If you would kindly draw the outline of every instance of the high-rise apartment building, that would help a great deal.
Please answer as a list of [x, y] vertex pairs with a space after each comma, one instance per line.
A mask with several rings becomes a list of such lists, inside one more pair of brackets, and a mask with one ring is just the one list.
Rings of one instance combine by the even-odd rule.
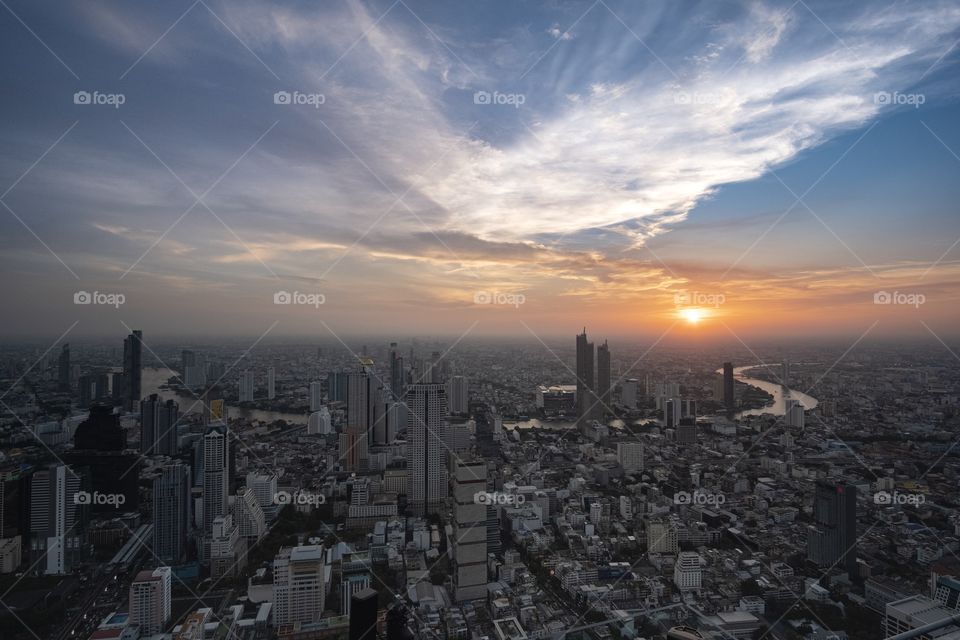
[[486, 501], [476, 499], [479, 495], [485, 493], [487, 485], [487, 467], [485, 462], [457, 462], [454, 480], [455, 520], [453, 559], [454, 563], [453, 581], [455, 590], [454, 597], [458, 603], [486, 598], [487, 570], [487, 522]]
[[145, 455], [164, 455], [173, 456], [178, 453], [178, 435], [177, 424], [179, 417], [179, 405], [171, 399], [164, 401], [160, 399], [156, 393], [140, 403], [141, 442], [140, 447], [141, 453]]
[[171, 567], [163, 566], [150, 570], [144, 570], [139, 572], [132, 582], [129, 591], [129, 609], [130, 623], [139, 625], [140, 633], [144, 638], [161, 633], [169, 620], [171, 615], [171, 594], [172, 574]]
[[444, 384], [412, 384], [407, 388], [406, 401], [408, 408], [407, 439], [407, 454], [409, 478], [408, 495], [409, 504], [415, 513], [421, 514], [434, 512], [448, 494], [444, 441], [446, 433], [448, 408]]
[[855, 485], [824, 480], [816, 482], [813, 507], [813, 523], [808, 530], [808, 559], [819, 567], [825, 568], [837, 565], [845, 569], [853, 575], [856, 571], [857, 559], [857, 549], [856, 504], [857, 490]]
[[203, 467], [203, 519], [204, 533], [209, 533], [212, 528], [213, 520], [228, 513], [229, 476], [229, 452], [226, 428], [220, 424], [211, 427], [203, 437], [202, 451]]
[[122, 397], [124, 409], [128, 411], [135, 411], [142, 396], [142, 330], [134, 330], [124, 341], [123, 372], [123, 392]]
[[449, 411], [451, 415], [466, 415], [468, 412], [469, 397], [468, 392], [468, 380], [463, 376], [457, 375], [451, 377], [447, 383], [447, 392], [449, 407]]
[[187, 554], [188, 536], [191, 521], [190, 478], [190, 469], [186, 464], [174, 463], [163, 467], [160, 474], [153, 482], [153, 554], [166, 563], [174, 565], [184, 560]]
[[325, 606], [325, 575], [324, 571], [325, 557], [323, 546], [318, 545], [283, 547], [273, 561], [274, 607], [274, 624], [278, 626], [297, 622], [308, 623], [317, 622], [322, 616]]

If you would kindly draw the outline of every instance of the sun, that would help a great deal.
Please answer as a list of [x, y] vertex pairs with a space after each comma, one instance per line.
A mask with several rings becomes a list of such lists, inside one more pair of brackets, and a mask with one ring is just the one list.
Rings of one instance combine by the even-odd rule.
[[699, 308], [692, 307], [683, 309], [680, 312], [680, 316], [690, 324], [698, 324], [705, 316], [705, 311]]

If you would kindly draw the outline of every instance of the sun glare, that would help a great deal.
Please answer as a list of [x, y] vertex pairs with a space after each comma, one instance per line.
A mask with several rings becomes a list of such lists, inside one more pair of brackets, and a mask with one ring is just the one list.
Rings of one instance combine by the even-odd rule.
[[697, 324], [706, 316], [703, 310], [699, 308], [687, 308], [680, 311], [680, 316], [690, 324]]

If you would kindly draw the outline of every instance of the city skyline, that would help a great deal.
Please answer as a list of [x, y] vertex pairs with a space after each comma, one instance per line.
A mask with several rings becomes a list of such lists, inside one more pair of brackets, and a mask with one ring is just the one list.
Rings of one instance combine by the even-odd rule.
[[[65, 12], [14, 1], [5, 11], [3, 50], [12, 61], [2, 77], [19, 99], [3, 104], [1, 136], [9, 152], [0, 165], [3, 186], [0, 259], [7, 273], [0, 294], [15, 302], [0, 332], [4, 338], [57, 336], [77, 319], [76, 335], [104, 337], [121, 321], [155, 335], [258, 336], [274, 323], [277, 335], [311, 335], [321, 320], [340, 336], [382, 334], [381, 314], [388, 313], [397, 335], [426, 333], [491, 335], [567, 335], [572, 325], [586, 323], [607, 336], [658, 336], [680, 319], [673, 332], [702, 337], [856, 337], [876, 322], [875, 336], [956, 337], [950, 314], [959, 299], [955, 215], [960, 167], [957, 88], [951, 77], [960, 9], [950, 2], [904, 3], [881, 10], [854, 4], [714, 3], [633, 5], [613, 2], [510, 5], [495, 19], [478, 7], [453, 12], [430, 3], [356, 3], [265, 8], [254, 3], [114, 6], [72, 5]], [[77, 292], [123, 295], [123, 303], [73, 304]], [[274, 305], [277, 292], [301, 293], [319, 304]], [[879, 293], [901, 294], [889, 304], [873, 304]]]

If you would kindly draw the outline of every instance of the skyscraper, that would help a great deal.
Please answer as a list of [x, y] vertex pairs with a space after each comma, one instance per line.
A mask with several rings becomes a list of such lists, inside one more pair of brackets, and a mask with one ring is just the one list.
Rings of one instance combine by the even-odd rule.
[[453, 578], [455, 590], [455, 601], [460, 602], [486, 598], [487, 570], [487, 523], [487, 506], [485, 502], [477, 499], [477, 495], [485, 492], [487, 484], [487, 467], [485, 462], [457, 462], [454, 480], [455, 518], [456, 525], [454, 539], [454, 558], [455, 568]]
[[610, 395], [611, 389], [611, 361], [609, 348], [606, 339], [603, 344], [597, 348], [597, 364], [596, 401], [595, 412], [598, 417], [603, 415], [610, 405], [611, 399]]
[[44, 573], [50, 575], [62, 575], [69, 572], [82, 550], [82, 538], [86, 509], [84, 505], [90, 502], [88, 493], [82, 498], [82, 478], [67, 465], [58, 464], [35, 472], [31, 478], [30, 503], [30, 532], [33, 539], [32, 548], [38, 559], [44, 557]]
[[411, 384], [406, 391], [406, 403], [409, 409], [407, 426], [408, 496], [409, 504], [414, 513], [422, 514], [434, 512], [448, 493], [446, 466], [444, 462], [444, 442], [447, 426], [447, 401], [444, 384]]
[[830, 567], [836, 564], [852, 574], [856, 571], [857, 553], [856, 503], [857, 491], [855, 485], [822, 480], [816, 482], [813, 507], [813, 523], [808, 530], [808, 559], [819, 567]]
[[462, 376], [457, 375], [451, 377], [447, 383], [447, 392], [449, 404], [449, 410], [451, 415], [466, 415], [468, 412], [468, 404], [469, 400], [468, 389], [468, 380]]
[[377, 636], [378, 600], [379, 595], [377, 591], [368, 587], [351, 595], [351, 603], [349, 617], [349, 640], [376, 640]]
[[399, 399], [403, 392], [404, 381], [403, 378], [403, 358], [399, 353], [396, 342], [390, 343], [390, 360], [391, 382], [391, 390], [395, 399]]
[[135, 411], [142, 396], [142, 330], [134, 330], [124, 341], [123, 378], [124, 392], [123, 397], [124, 409], [128, 411]]
[[228, 447], [226, 428], [220, 424], [212, 427], [203, 437], [203, 517], [204, 533], [210, 533], [213, 522], [218, 516], [226, 515], [228, 511], [229, 476], [228, 466], [229, 462]]
[[71, 389], [71, 364], [69, 343], [65, 343], [62, 348], [58, 361], [58, 390], [62, 392], [69, 392]]
[[274, 622], [276, 626], [297, 622], [312, 623], [321, 619], [325, 606], [325, 578], [324, 574], [325, 558], [324, 548], [319, 545], [302, 546], [281, 548], [273, 563], [274, 607]]
[[578, 421], [582, 424], [591, 419], [593, 401], [594, 377], [594, 343], [588, 342], [585, 327], [583, 333], [576, 336], [576, 379], [577, 392], [576, 401]]
[[129, 604], [130, 622], [139, 626], [141, 633], [146, 637], [161, 633], [170, 617], [171, 613], [171, 583], [172, 573], [170, 567], [165, 566], [150, 570], [140, 571], [131, 583], [129, 594]]
[[275, 399], [276, 395], [276, 372], [274, 367], [269, 367], [267, 371], [267, 397], [271, 400]]
[[180, 463], [173, 463], [163, 467], [159, 476], [153, 480], [153, 553], [164, 562], [170, 564], [178, 564], [184, 560], [186, 556], [191, 515], [190, 486], [190, 470], [188, 466]]
[[723, 402], [725, 407], [728, 412], [733, 412], [735, 409], [734, 382], [734, 368], [732, 362], [725, 362], [723, 365]]
[[177, 425], [179, 417], [179, 405], [171, 399], [164, 401], [160, 400], [157, 394], [152, 394], [149, 398], [142, 401], [140, 405], [141, 423], [141, 437], [140, 450], [145, 455], [164, 455], [173, 456], [178, 453], [178, 434]]
[[241, 374], [239, 381], [239, 387], [238, 396], [239, 402], [252, 402], [254, 399], [254, 375], [252, 371], [248, 370], [244, 370]]

